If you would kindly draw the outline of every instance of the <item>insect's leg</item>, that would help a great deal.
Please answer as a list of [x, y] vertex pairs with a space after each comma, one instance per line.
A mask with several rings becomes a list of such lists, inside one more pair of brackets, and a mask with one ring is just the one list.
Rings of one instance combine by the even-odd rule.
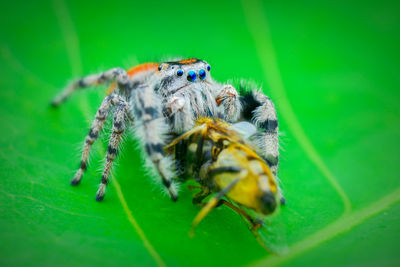
[[229, 202], [223, 199], [221, 199], [220, 202], [221, 203], [224, 205], [225, 205], [233, 210], [239, 214], [239, 215], [244, 217], [252, 226], [256, 225], [256, 223], [254, 219], [246, 212], [240, 208]]
[[144, 145], [144, 149], [150, 160], [149, 164], [156, 169], [156, 175], [159, 175], [163, 184], [166, 188], [173, 202], [177, 200], [177, 191], [176, 186], [172, 180], [176, 176], [172, 169], [174, 165], [171, 157], [166, 155], [164, 148], [169, 128], [162, 111], [162, 106], [160, 97], [155, 93], [152, 87], [148, 86], [142, 86], [132, 91], [132, 101], [135, 120], [135, 133]]
[[116, 108], [114, 113], [112, 133], [109, 143], [107, 151], [106, 161], [104, 167], [101, 183], [97, 192], [96, 196], [96, 200], [99, 201], [103, 200], [106, 186], [108, 182], [108, 180], [113, 162], [116, 157], [118, 153], [118, 147], [125, 129], [125, 116], [128, 111], [128, 103], [124, 100], [121, 97], [116, 104]]
[[236, 122], [238, 119], [240, 115], [242, 107], [239, 98], [238, 94], [235, 88], [231, 85], [223, 85], [220, 89], [218, 93], [216, 98], [216, 102], [218, 106], [222, 106], [224, 110], [223, 115], [224, 113], [224, 120], [231, 122]]
[[228, 192], [233, 188], [233, 187], [240, 179], [238, 178], [233, 181], [227, 186], [220, 191], [215, 196], [210, 199], [207, 203], [200, 211], [196, 216], [192, 223], [192, 227], [191, 232], [193, 235], [194, 229], [206, 216], [207, 216], [209, 212], [219, 204], [219, 200]]
[[267, 251], [271, 253], [273, 253], [264, 243], [261, 238], [257, 230], [262, 227], [263, 223], [260, 221], [251, 217], [246, 211], [239, 207], [238, 207], [231, 203], [221, 198], [220, 202], [232, 209], [239, 214], [239, 215], [243, 220], [249, 227], [250, 232], [251, 232], [259, 244]]
[[208, 187], [205, 187], [201, 186], [201, 191], [194, 195], [192, 202], [195, 206], [196, 205], [204, 206], [206, 204], [201, 203], [205, 198], [211, 194], [211, 193]]
[[[246, 120], [255, 124], [259, 131], [248, 138], [255, 144], [264, 160], [267, 162], [273, 175], [277, 178], [277, 174], [279, 161], [279, 152], [278, 123], [275, 106], [274, 105], [270, 98], [265, 95], [260, 91], [254, 89], [243, 94], [240, 99], [243, 107], [242, 113], [242, 117]], [[285, 201], [282, 195], [282, 191], [278, 185], [278, 192], [280, 195], [282, 205]]]
[[58, 95], [52, 100], [52, 106], [58, 106], [68, 99], [75, 91], [79, 89], [88, 87], [98, 85], [112, 81], [115, 79], [117, 82], [119, 88], [121, 89], [128, 85], [128, 81], [129, 79], [126, 71], [120, 68], [114, 68], [107, 71], [98, 74], [94, 74], [86, 76], [80, 79], [76, 80], [72, 82]]
[[87, 163], [89, 155], [90, 150], [92, 145], [96, 140], [104, 125], [105, 120], [109, 112], [110, 107], [115, 100], [119, 97], [113, 93], [112, 95], [105, 97], [96, 114], [95, 119], [92, 124], [88, 134], [85, 140], [81, 159], [80, 168], [79, 168], [71, 181], [71, 185], [76, 185], [80, 183], [83, 174], [87, 167]]

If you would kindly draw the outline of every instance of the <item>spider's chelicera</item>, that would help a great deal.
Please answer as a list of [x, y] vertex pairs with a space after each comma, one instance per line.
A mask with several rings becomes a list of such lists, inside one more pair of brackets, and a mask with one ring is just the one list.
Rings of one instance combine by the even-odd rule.
[[[212, 79], [209, 64], [202, 60], [193, 58], [184, 60], [160, 63], [147, 63], [136, 66], [126, 71], [121, 68], [114, 68], [99, 74], [90, 75], [73, 82], [53, 100], [52, 104], [57, 107], [68, 98], [76, 89], [112, 82], [109, 93], [104, 99], [99, 108], [85, 141], [80, 166], [71, 182], [72, 186], [79, 184], [86, 169], [90, 148], [98, 136], [111, 109], [114, 116], [113, 121], [112, 134], [110, 138], [101, 183], [96, 195], [96, 200], [101, 201], [104, 197], [105, 191], [113, 161], [117, 155], [119, 143], [127, 126], [133, 126], [136, 137], [141, 141], [150, 166], [165, 187], [172, 200], [176, 201], [178, 197], [177, 186], [178, 181], [176, 172], [173, 168], [173, 158], [165, 153], [164, 148], [170, 141], [170, 137], [175, 137], [192, 129], [199, 117], [219, 118], [231, 123], [246, 121], [254, 125], [257, 131], [246, 137], [246, 141], [253, 144], [258, 154], [265, 160], [274, 176], [276, 176], [278, 165], [278, 125], [275, 107], [270, 99], [257, 88], [244, 88], [241, 96], [232, 85], [220, 83]], [[283, 202], [280, 188], [278, 192]], [[243, 82], [240, 87], [247, 87]]]

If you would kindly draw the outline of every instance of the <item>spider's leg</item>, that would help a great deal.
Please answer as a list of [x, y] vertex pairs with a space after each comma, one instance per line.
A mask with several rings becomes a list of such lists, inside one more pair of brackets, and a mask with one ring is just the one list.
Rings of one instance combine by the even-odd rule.
[[116, 104], [116, 108], [114, 113], [112, 133], [108, 146], [106, 160], [103, 172], [101, 183], [97, 192], [96, 196], [96, 200], [99, 201], [103, 200], [106, 186], [108, 182], [108, 180], [113, 162], [116, 157], [118, 153], [118, 147], [125, 129], [125, 116], [128, 111], [128, 103], [124, 100], [121, 97]]
[[98, 85], [116, 80], [119, 88], [121, 89], [125, 88], [128, 84], [129, 79], [126, 71], [120, 68], [114, 68], [107, 71], [98, 74], [94, 74], [86, 76], [80, 79], [74, 81], [65, 87], [63, 91], [52, 100], [52, 106], [58, 106], [67, 100], [76, 90], [87, 87], [92, 86]]
[[156, 94], [151, 86], [141, 86], [132, 91], [132, 102], [135, 121], [135, 133], [144, 145], [144, 149], [150, 160], [149, 164], [154, 167], [156, 171], [156, 175], [159, 175], [163, 184], [166, 188], [171, 198], [171, 200], [176, 201], [178, 196], [175, 184], [172, 180], [176, 176], [172, 169], [174, 165], [171, 156], [167, 156], [163, 149], [166, 143], [167, 134], [169, 130], [169, 127], [163, 114], [161, 101], [160, 97]]
[[240, 115], [242, 107], [239, 98], [238, 94], [235, 88], [231, 85], [223, 85], [219, 90], [219, 91], [216, 97], [216, 102], [218, 106], [222, 106], [224, 110], [223, 115], [223, 119], [230, 122], [236, 122], [238, 119]]
[[[266, 161], [270, 168], [273, 175], [277, 178], [278, 165], [279, 161], [278, 122], [275, 107], [271, 99], [258, 90], [252, 90], [244, 93], [240, 99], [243, 107], [242, 114], [241, 114], [244, 119], [255, 124], [259, 131], [248, 138], [255, 144], [264, 160]], [[281, 202], [283, 205], [285, 201], [282, 195], [282, 191], [278, 185], [278, 190], [281, 197]]]
[[96, 116], [92, 124], [88, 134], [85, 139], [81, 160], [80, 166], [71, 182], [72, 185], [76, 185], [80, 183], [83, 174], [87, 167], [87, 163], [89, 155], [90, 150], [92, 145], [96, 140], [104, 125], [105, 120], [109, 112], [110, 108], [120, 97], [114, 94], [105, 97], [102, 103], [97, 111]]

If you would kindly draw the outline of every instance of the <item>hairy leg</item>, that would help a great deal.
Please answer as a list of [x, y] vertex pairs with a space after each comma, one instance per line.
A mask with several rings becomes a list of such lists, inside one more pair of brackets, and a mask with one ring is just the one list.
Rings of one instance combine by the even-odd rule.
[[176, 201], [178, 196], [176, 186], [172, 179], [177, 176], [172, 170], [174, 165], [171, 157], [166, 155], [164, 151], [164, 147], [166, 144], [166, 135], [169, 131], [169, 127], [164, 116], [160, 97], [154, 91], [152, 87], [148, 86], [141, 86], [132, 91], [132, 102], [135, 121], [135, 133], [144, 145], [144, 149], [150, 160], [149, 165], [156, 170], [156, 175], [160, 176], [162, 183], [166, 188], [172, 200]]
[[80, 183], [82, 176], [84, 172], [87, 168], [87, 164], [91, 147], [98, 137], [103, 127], [111, 106], [116, 105], [119, 101], [123, 101], [121, 97], [115, 94], [106, 97], [105, 98], [97, 111], [96, 116], [94, 120], [87, 136], [85, 139], [81, 160], [80, 167], [77, 171], [74, 177], [71, 181], [71, 185], [76, 185]]
[[114, 159], [115, 159], [118, 153], [118, 147], [125, 129], [125, 115], [129, 112], [128, 103], [124, 100], [120, 98], [116, 104], [116, 108], [114, 113], [112, 133], [108, 146], [106, 160], [100, 185], [96, 195], [96, 200], [100, 201], [104, 198], [105, 190], [108, 180]]
[[[275, 106], [270, 98], [265, 95], [259, 90], [254, 89], [250, 91], [244, 92], [240, 100], [243, 107], [242, 114], [242, 118], [254, 124], [258, 129], [258, 131], [248, 138], [255, 144], [258, 149], [258, 151], [270, 167], [272, 174], [277, 177], [278, 166], [279, 162], [279, 140], [278, 136], [279, 132], [278, 123]], [[278, 190], [281, 197], [281, 202], [283, 205], [285, 201], [280, 188], [278, 185]]]
[[82, 88], [86, 88], [92, 86], [98, 85], [116, 80], [117, 82], [118, 88], [122, 89], [128, 85], [129, 78], [125, 70], [118, 68], [114, 68], [107, 71], [103, 72], [99, 74], [95, 74], [89, 75], [77, 80], [72, 82], [58, 95], [53, 99], [51, 104], [55, 107], [58, 106], [64, 102], [77, 90]]

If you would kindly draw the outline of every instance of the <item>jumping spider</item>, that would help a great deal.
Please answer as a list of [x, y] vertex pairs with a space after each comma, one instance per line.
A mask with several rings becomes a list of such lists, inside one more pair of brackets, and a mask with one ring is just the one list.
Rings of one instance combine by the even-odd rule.
[[[66, 87], [64, 91], [53, 100], [52, 105], [57, 106], [66, 100], [77, 89], [113, 82], [107, 95], [100, 106], [85, 141], [80, 166], [71, 182], [72, 186], [79, 184], [86, 169], [90, 148], [97, 138], [112, 107], [114, 114], [112, 132], [108, 147], [106, 160], [100, 186], [96, 195], [96, 200], [101, 201], [104, 197], [105, 191], [113, 161], [117, 155], [119, 143], [127, 125], [133, 126], [136, 137], [141, 141], [150, 164], [160, 178], [173, 201], [177, 200], [178, 196], [176, 175], [172, 157], [165, 154], [164, 148], [169, 142], [169, 136], [176, 136], [193, 128], [195, 122], [198, 117], [210, 117], [219, 118], [232, 123], [243, 121], [247, 121], [253, 124], [258, 130], [246, 139], [256, 147], [257, 152], [268, 164], [274, 176], [276, 176], [278, 167], [278, 124], [275, 107], [271, 100], [260, 91], [254, 88], [245, 92], [240, 97], [234, 86], [227, 84], [222, 84], [213, 80], [210, 74], [210, 65], [205, 61], [192, 58], [184, 60], [160, 63], [147, 63], [136, 66], [126, 71], [121, 68], [114, 68], [99, 74], [89, 75], [73, 82]], [[279, 188], [278, 192], [282, 203], [284, 201]]]

